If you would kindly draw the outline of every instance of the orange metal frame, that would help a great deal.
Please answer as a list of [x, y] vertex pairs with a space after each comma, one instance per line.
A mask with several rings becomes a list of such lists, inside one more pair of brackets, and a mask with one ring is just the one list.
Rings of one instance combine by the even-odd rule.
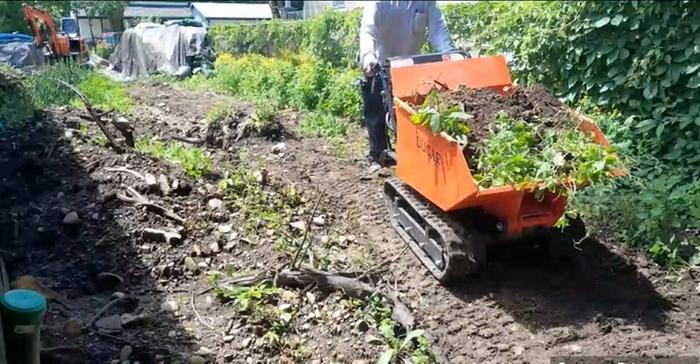
[[[566, 198], [547, 192], [542, 200], [536, 199], [532, 190], [518, 190], [512, 186], [502, 186], [484, 189], [476, 185], [461, 146], [449, 136], [443, 133], [436, 135], [429, 128], [416, 125], [409, 118], [416, 112], [408, 103], [417, 104], [436, 84], [453, 90], [461, 86], [476, 88], [490, 88], [507, 95], [513, 91], [513, 85], [504, 56], [495, 56], [401, 66], [390, 68], [396, 120], [396, 136], [397, 174], [399, 178], [444, 211], [453, 211], [470, 207], [480, 207], [503, 221], [507, 233], [516, 234], [528, 228], [541, 227], [550, 227], [563, 215], [567, 202]], [[594, 140], [601, 145], [609, 146], [608, 142], [598, 126], [590, 119], [574, 114], [579, 120], [579, 129], [583, 132], [594, 135]]]

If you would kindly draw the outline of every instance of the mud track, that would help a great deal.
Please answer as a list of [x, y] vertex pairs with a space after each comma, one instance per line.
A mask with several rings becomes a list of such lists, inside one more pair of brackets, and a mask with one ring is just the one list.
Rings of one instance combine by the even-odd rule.
[[[134, 351], [129, 360], [145, 363], [187, 363], [202, 345], [210, 350], [209, 362], [289, 362], [291, 357], [245, 342], [251, 335], [246, 324], [209, 294], [197, 296], [197, 310], [207, 325], [198, 320], [190, 305], [191, 294], [212, 286], [206, 276], [188, 273], [182, 259], [192, 255], [204, 270], [218, 270], [230, 265], [245, 273], [286, 262], [289, 258], [271, 248], [273, 242], [262, 234], [256, 245], [238, 241], [233, 249], [206, 258], [192, 253], [193, 246], [206, 247], [216, 240], [218, 225], [237, 222], [212, 213], [206, 203], [218, 194], [214, 187], [222, 171], [242, 165], [241, 150], [251, 160], [264, 164], [270, 179], [279, 185], [294, 185], [311, 201], [327, 187], [320, 211], [327, 225], [314, 231], [316, 236], [347, 237], [331, 248], [335, 257], [330, 266], [335, 269], [362, 269], [398, 256], [383, 279], [395, 285], [417, 318], [417, 326], [427, 329], [442, 357], [449, 363], [547, 363], [552, 356], [589, 355], [655, 356], [700, 355], [700, 302], [697, 272], [676, 272], [660, 269], [631, 250], [619, 248], [606, 238], [585, 241], [578, 250], [570, 249], [563, 259], [553, 260], [533, 243], [489, 250], [490, 263], [482, 273], [448, 289], [438, 284], [408, 251], [390, 227], [381, 195], [382, 180], [361, 180], [366, 133], [353, 132], [342, 146], [297, 134], [295, 113], [282, 111], [277, 117], [285, 127], [285, 153], [271, 153], [278, 141], [248, 137], [230, 150], [209, 149], [219, 171], [199, 181], [188, 178], [179, 167], [138, 154], [118, 155], [95, 143], [98, 133], [92, 125], [86, 136], [80, 135], [76, 110], [54, 110], [41, 125], [16, 133], [0, 133], [0, 221], [3, 255], [11, 276], [32, 275], [66, 299], [68, 308], [52, 301], [46, 321], [44, 346], [75, 345], [77, 350], [50, 356], [45, 362], [70, 363], [105, 363], [117, 359], [127, 343]], [[314, 291], [289, 293], [300, 299], [300, 315], [292, 336], [306, 345], [313, 355], [297, 361], [323, 363], [367, 363], [376, 360], [377, 348], [369, 347], [342, 310], [346, 303], [340, 295], [319, 296], [315, 304], [304, 297]], [[133, 86], [131, 92], [138, 104], [134, 119], [136, 135], [193, 136], [200, 132], [207, 107], [215, 102], [230, 102], [249, 114], [252, 106], [221, 96], [154, 84]], [[177, 229], [172, 222], [114, 199], [113, 191], [121, 184], [137, 184], [133, 177], [104, 172], [104, 167], [124, 166], [182, 181], [192, 187], [189, 193], [149, 196], [198, 224], [184, 235], [181, 244], [172, 245], [145, 240], [142, 232], [145, 227]], [[67, 324], [72, 319], [85, 324], [109, 300], [114, 287], [106, 289], [96, 277], [101, 272], [113, 272], [125, 280], [118, 289], [134, 299], [104, 315], [147, 314], [151, 323], [115, 333], [116, 339], [97, 335], [87, 329], [68, 335]], [[83, 221], [77, 234], [60, 223], [69, 211], [77, 211]], [[163, 311], [161, 305], [172, 299], [180, 304], [176, 313]]]

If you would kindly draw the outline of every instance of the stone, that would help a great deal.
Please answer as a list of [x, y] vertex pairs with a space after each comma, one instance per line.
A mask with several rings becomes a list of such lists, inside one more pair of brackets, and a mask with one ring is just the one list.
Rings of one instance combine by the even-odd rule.
[[98, 319], [95, 323], [96, 327], [102, 331], [108, 332], [120, 332], [122, 329], [121, 323], [121, 319], [119, 315], [113, 315]]
[[516, 345], [512, 347], [512, 350], [515, 355], [518, 356], [522, 355], [525, 349], [524, 347], [519, 345]]
[[68, 225], [80, 225], [81, 221], [77, 212], [73, 211], [69, 212], [65, 215], [63, 220], [63, 224]]
[[341, 317], [343, 313], [343, 311], [341, 310], [334, 310], [336, 311], [332, 312], [331, 316], [333, 319], [337, 319]]
[[574, 344], [570, 344], [572, 345], [566, 345], [565, 348], [569, 350], [573, 353], [579, 353], [582, 351], [582, 347], [580, 345]]
[[78, 335], [82, 330], [82, 324], [80, 320], [76, 318], [71, 318], [65, 323], [64, 327], [64, 331], [67, 335], [72, 336]]
[[292, 319], [293, 318], [291, 313], [287, 312], [281, 313], [279, 317], [283, 323], [288, 324]]
[[352, 364], [367, 364], [369, 363], [365, 360], [354, 360], [353, 359]]
[[321, 227], [325, 225], [325, 220], [323, 217], [319, 216], [315, 217], [314, 217], [312, 221], [315, 226]]
[[227, 335], [223, 337], [223, 340], [225, 343], [229, 343], [233, 341], [235, 337], [236, 336], [231, 335]]
[[171, 301], [166, 301], [161, 304], [161, 308], [163, 311], [174, 312], [178, 311], [179, 309], [179, 305], [177, 301], [169, 300]]
[[122, 325], [125, 328], [131, 328], [139, 325], [147, 321], [151, 318], [148, 314], [144, 313], [138, 315], [134, 315], [129, 313], [125, 313], [120, 316]]
[[130, 124], [130, 122], [127, 118], [123, 116], [119, 116], [118, 118], [117, 116], [116, 122], [120, 124]]
[[283, 142], [282, 142], [275, 144], [272, 148], [272, 152], [273, 154], [277, 154], [284, 153], [286, 150], [286, 144]]
[[290, 227], [299, 231], [304, 231], [306, 228], [306, 226], [305, 222], [301, 221], [296, 221], [291, 223], [290, 222]]
[[187, 256], [189, 257], [185, 257], [184, 262], [185, 269], [193, 273], [193, 274], [197, 274], [199, 271], [199, 267], [195, 260], [191, 257]]
[[314, 304], [316, 301], [316, 297], [313, 293], [309, 292], [306, 292], [305, 296], [307, 299], [309, 303]]
[[121, 349], [120, 355], [120, 359], [121, 361], [125, 361], [129, 359], [131, 356], [133, 352], [133, 348], [131, 346], [127, 345]]
[[232, 226], [231, 224], [223, 224], [218, 226], [218, 231], [224, 234], [229, 233], [231, 232], [233, 227]]
[[65, 139], [69, 140], [73, 138], [73, 132], [70, 130], [66, 130], [64, 133], [64, 135]]
[[202, 255], [202, 251], [198, 244], [193, 244], [192, 249], [192, 256], [197, 257], [201, 257]]
[[252, 339], [251, 337], [250, 337], [244, 339], [240, 342], [239, 349], [244, 349], [251, 345]]
[[170, 184], [167, 178], [164, 174], [160, 174], [158, 177], [158, 183], [161, 193], [165, 196], [169, 195], [172, 189], [171, 190]]
[[166, 106], [167, 105], [163, 102], [161, 102], [157, 104], [158, 107], [162, 107], [161, 108]]
[[284, 303], [279, 305], [278, 308], [280, 311], [285, 312], [290, 311], [292, 307], [292, 305], [288, 303]]
[[173, 338], [174, 338], [178, 335], [177, 334], [175, 330], [172, 330], [168, 332], [168, 337]]
[[102, 272], [97, 275], [95, 283], [98, 290], [109, 291], [113, 291], [118, 289], [124, 285], [124, 279], [120, 276], [114, 273], [106, 272]]
[[223, 250], [227, 252], [231, 252], [235, 249], [236, 243], [236, 241], [231, 241], [229, 242], [228, 242], [224, 245]]
[[210, 349], [204, 346], [202, 346], [193, 354], [201, 356], [210, 356], [214, 354], [214, 352]]
[[213, 198], [209, 200], [207, 204], [209, 209], [215, 211], [223, 211], [224, 209], [224, 205], [222, 200], [215, 198]]
[[192, 357], [191, 355], [190, 362], [192, 364], [206, 364], [206, 359], [202, 357], [197, 355], [193, 355]]
[[146, 239], [161, 242], [165, 242], [172, 245], [178, 244], [182, 239], [181, 233], [157, 229], [147, 228], [143, 232], [143, 237]]
[[210, 249], [212, 253], [219, 253], [221, 250], [218, 242], [213, 242], [209, 245], [209, 249]]

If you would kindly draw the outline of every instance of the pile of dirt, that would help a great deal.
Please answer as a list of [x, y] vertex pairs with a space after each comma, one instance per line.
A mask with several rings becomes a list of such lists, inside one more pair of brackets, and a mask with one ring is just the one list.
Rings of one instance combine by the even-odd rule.
[[562, 124], [560, 122], [566, 120], [567, 116], [564, 105], [552, 95], [541, 85], [535, 85], [531, 87], [517, 88], [513, 95], [505, 96], [492, 89], [478, 89], [463, 87], [453, 91], [447, 91], [440, 93], [440, 101], [448, 105], [459, 105], [463, 111], [474, 117], [468, 121], [468, 125], [471, 130], [469, 134], [469, 145], [466, 150], [469, 157], [475, 158], [484, 139], [493, 132], [493, 125], [499, 114], [503, 113], [516, 120], [523, 120], [529, 123], [539, 123], [551, 128]]

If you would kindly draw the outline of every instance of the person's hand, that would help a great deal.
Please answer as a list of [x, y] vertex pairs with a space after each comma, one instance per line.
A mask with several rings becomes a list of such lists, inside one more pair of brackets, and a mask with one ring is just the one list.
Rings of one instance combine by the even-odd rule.
[[366, 77], [373, 77], [375, 74], [373, 68], [374, 63], [370, 63], [363, 68], [363, 73], [365, 76]]

